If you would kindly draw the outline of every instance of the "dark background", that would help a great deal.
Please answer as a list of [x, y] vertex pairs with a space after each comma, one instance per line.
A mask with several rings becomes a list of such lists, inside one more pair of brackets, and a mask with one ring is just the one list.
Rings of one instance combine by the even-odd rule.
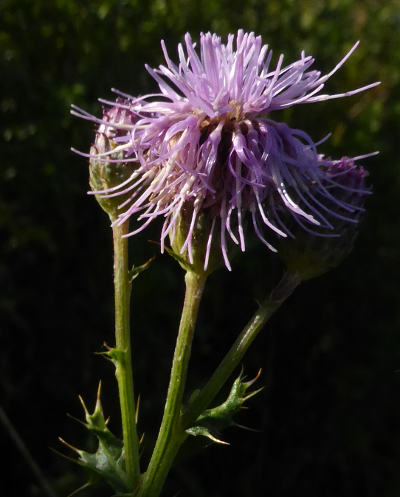
[[[177, 44], [188, 30], [197, 39], [199, 31], [215, 31], [224, 37], [240, 27], [257, 32], [277, 53], [286, 53], [286, 64], [294, 60], [303, 49], [317, 57], [316, 67], [327, 73], [358, 38], [362, 45], [326, 86], [329, 93], [349, 90], [377, 80], [384, 82], [377, 88], [351, 98], [298, 107], [270, 116], [307, 131], [316, 141], [332, 130], [333, 136], [321, 149], [336, 157], [381, 151], [380, 157], [364, 160], [374, 191], [354, 252], [336, 271], [303, 285], [268, 325], [244, 361], [245, 372], [252, 377], [262, 366], [264, 391], [250, 401], [251, 410], [242, 414], [238, 422], [260, 430], [257, 434], [230, 428], [222, 435], [232, 446], [213, 446], [177, 466], [163, 495], [234, 497], [397, 497], [400, 493], [400, 416], [399, 207], [400, 184], [398, 148], [400, 113], [400, 6], [398, 1], [362, 0], [325, 1], [159, 0], [91, 1], [65, 0], [1, 0], [0, 5], [0, 188], [0, 404], [59, 497], [63, 497], [85, 481], [82, 470], [49, 451], [49, 446], [64, 451], [56, 439], [59, 435], [80, 447], [92, 447], [83, 428], [65, 415], [82, 416], [77, 394], [81, 393], [92, 407], [98, 380], [103, 379], [105, 413], [111, 416], [111, 428], [119, 434], [117, 399], [112, 366], [93, 352], [102, 350], [103, 340], [112, 343], [113, 325], [111, 236], [108, 219], [87, 193], [88, 183], [87, 163], [69, 151], [71, 146], [88, 151], [94, 127], [69, 115], [71, 102], [99, 115], [98, 97], [110, 97], [111, 86], [134, 95], [155, 91], [156, 85], [144, 69], [144, 62], [156, 67], [162, 60], [159, 39], [164, 38], [174, 60]], [[145, 432], [145, 449], [150, 448], [161, 414], [183, 291], [183, 273], [174, 261], [159, 255], [149, 270], [135, 282], [133, 308], [136, 389], [141, 395], [140, 430]], [[216, 364], [255, 308], [256, 298], [277, 281], [283, 268], [264, 248], [256, 246], [235, 260], [233, 273], [221, 270], [210, 278], [202, 306], [188, 387], [198, 387]], [[4, 497], [45, 495], [13, 442], [0, 425], [2, 456], [0, 488]], [[147, 240], [157, 240], [158, 226], [131, 241], [132, 262], [139, 264], [158, 252]], [[109, 490], [99, 487], [82, 492], [87, 496], [110, 496]]]

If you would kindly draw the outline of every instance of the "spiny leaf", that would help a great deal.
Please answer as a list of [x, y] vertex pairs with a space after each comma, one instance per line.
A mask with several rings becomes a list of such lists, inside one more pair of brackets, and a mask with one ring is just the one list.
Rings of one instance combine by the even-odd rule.
[[254, 391], [247, 393], [247, 391], [257, 380], [261, 373], [261, 369], [253, 380], [245, 382], [242, 373], [236, 379], [233, 384], [230, 392], [225, 402], [220, 405], [210, 409], [205, 410], [197, 419], [194, 425], [185, 431], [192, 436], [204, 436], [218, 443], [226, 443], [217, 438], [216, 434], [230, 426], [235, 426], [242, 427], [234, 421], [234, 416], [238, 413], [240, 409], [244, 408], [243, 403], [261, 391], [263, 387]]
[[112, 487], [114, 491], [121, 493], [127, 492], [129, 488], [127, 475], [125, 469], [125, 462], [123, 444], [118, 438], [114, 436], [107, 426], [109, 420], [104, 417], [103, 411], [100, 398], [101, 390], [101, 383], [99, 383], [95, 408], [92, 413], [89, 412], [83, 399], [79, 397], [84, 410], [85, 418], [84, 426], [95, 435], [98, 441], [98, 446], [96, 451], [92, 453], [79, 449], [60, 439], [62, 443], [78, 454], [79, 458], [75, 459], [67, 458], [87, 469], [89, 473], [89, 480], [86, 486], [93, 484], [100, 480], [103, 480]]
[[151, 258], [143, 264], [139, 266], [133, 266], [129, 273], [128, 278], [129, 276], [129, 281], [132, 283], [133, 280], [141, 273], [147, 269], [154, 260], [156, 256], [154, 256]]
[[229, 443], [219, 439], [211, 433], [207, 427], [201, 426], [195, 426], [186, 430], [187, 433], [193, 436], [203, 436], [208, 438], [214, 442], [217, 443], [225, 445], [229, 445]]

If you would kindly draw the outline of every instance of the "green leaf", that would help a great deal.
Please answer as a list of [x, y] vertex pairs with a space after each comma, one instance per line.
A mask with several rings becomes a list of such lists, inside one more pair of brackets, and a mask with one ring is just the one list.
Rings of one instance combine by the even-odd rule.
[[94, 411], [90, 414], [81, 396], [79, 397], [83, 407], [86, 421], [82, 423], [89, 431], [95, 435], [98, 441], [98, 445], [97, 450], [93, 453], [78, 449], [61, 439], [62, 444], [63, 443], [78, 454], [79, 458], [75, 459], [67, 458], [86, 468], [89, 473], [89, 481], [82, 489], [101, 480], [105, 481], [109, 485], [120, 495], [125, 494], [129, 490], [128, 481], [125, 469], [125, 462], [123, 444], [121, 440], [114, 436], [107, 426], [109, 420], [104, 417], [100, 398], [101, 384], [99, 384], [96, 403]]
[[193, 436], [202, 436], [208, 438], [213, 442], [225, 445], [229, 445], [229, 443], [217, 438], [217, 437], [210, 432], [209, 428], [208, 428], [204, 426], [195, 426], [186, 430], [187, 433]]
[[137, 276], [148, 268], [155, 258], [154, 256], [151, 258], [143, 264], [139, 266], [133, 266], [129, 273], [128, 278], [129, 276], [129, 280], [132, 284], [132, 282]]
[[194, 426], [186, 429], [187, 433], [193, 436], [204, 436], [217, 443], [228, 444], [217, 438], [217, 434], [224, 429], [230, 426], [234, 426], [243, 427], [235, 422], [234, 418], [246, 401], [261, 391], [263, 387], [249, 393], [246, 392], [255, 382], [261, 374], [261, 369], [255, 378], [246, 382], [241, 373], [236, 379], [233, 384], [228, 397], [225, 402], [218, 406], [204, 411], [197, 419]]

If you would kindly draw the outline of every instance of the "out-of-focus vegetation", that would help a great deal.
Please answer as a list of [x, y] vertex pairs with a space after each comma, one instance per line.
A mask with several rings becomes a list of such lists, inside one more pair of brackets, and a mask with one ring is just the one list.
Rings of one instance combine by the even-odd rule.
[[[398, 150], [400, 111], [400, 6], [397, 0], [279, 0], [197, 0], [102, 0], [2, 0], [0, 7], [0, 188], [0, 315], [1, 331], [0, 366], [1, 404], [60, 497], [82, 484], [84, 476], [74, 466], [50, 452], [48, 446], [58, 448], [57, 435], [79, 446], [91, 447], [80, 427], [64, 414], [81, 415], [76, 395], [82, 393], [90, 405], [99, 377], [104, 380], [105, 410], [111, 417], [111, 426], [118, 431], [118, 413], [112, 367], [92, 352], [101, 350], [103, 341], [112, 341], [111, 238], [107, 218], [87, 194], [87, 162], [69, 152], [70, 145], [86, 151], [93, 137], [93, 127], [68, 115], [71, 102], [100, 114], [97, 97], [109, 97], [111, 86], [134, 95], [155, 91], [155, 84], [144, 68], [144, 62], [154, 66], [162, 62], [159, 40], [164, 38], [173, 58], [184, 32], [216, 31], [223, 36], [241, 27], [261, 34], [277, 53], [284, 52], [288, 63], [303, 49], [317, 58], [316, 67], [328, 72], [358, 38], [362, 43], [348, 62], [326, 85], [330, 93], [352, 89], [380, 79], [382, 86], [353, 97], [293, 109], [271, 117], [307, 131], [316, 140], [332, 130], [332, 139], [321, 147], [329, 156], [356, 155], [380, 149], [380, 157], [364, 161], [375, 189], [355, 250], [339, 269], [305, 285], [273, 319], [244, 362], [245, 370], [251, 376], [262, 366], [266, 390], [252, 401], [252, 409], [238, 421], [260, 430], [259, 434], [232, 430], [223, 435], [232, 447], [211, 447], [196, 457], [182, 462], [173, 473], [164, 495], [204, 496], [275, 497], [398, 497], [400, 490], [400, 341], [400, 231], [399, 227], [400, 165]], [[181, 269], [165, 256], [159, 256], [148, 272], [135, 283], [133, 304], [137, 390], [142, 396], [140, 427], [145, 433], [145, 460], [160, 418], [183, 287]], [[255, 307], [255, 298], [279, 278], [280, 264], [259, 246], [237, 259], [232, 275], [223, 270], [211, 277], [203, 303], [189, 385], [196, 387], [219, 359]], [[3, 456], [1, 487], [4, 496], [32, 497], [43, 494], [12, 441], [0, 427]], [[133, 262], [140, 263], [158, 250], [146, 240], [157, 238], [157, 227], [132, 241]], [[85, 495], [110, 495], [98, 487]]]

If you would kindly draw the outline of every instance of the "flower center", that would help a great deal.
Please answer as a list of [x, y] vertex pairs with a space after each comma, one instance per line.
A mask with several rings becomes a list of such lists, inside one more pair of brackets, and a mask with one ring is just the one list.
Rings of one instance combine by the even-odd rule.
[[231, 110], [224, 116], [226, 120], [234, 120], [239, 121], [244, 119], [245, 117], [242, 111], [243, 111], [243, 106], [241, 102], [237, 100], [230, 100], [229, 103]]

